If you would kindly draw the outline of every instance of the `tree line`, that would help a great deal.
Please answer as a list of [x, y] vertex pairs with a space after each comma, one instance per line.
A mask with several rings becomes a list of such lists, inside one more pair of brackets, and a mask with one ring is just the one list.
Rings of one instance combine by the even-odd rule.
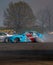
[[[35, 16], [31, 8], [27, 3], [21, 1], [19, 2], [15, 2], [17, 3], [10, 2], [8, 8], [6, 8], [6, 10], [4, 12], [4, 24], [6, 27], [7, 28], [11, 28], [15, 30], [15, 31], [19, 31], [30, 30], [37, 30], [39, 28], [39, 30], [43, 31], [41, 32], [48, 31], [52, 31], [53, 24], [52, 26], [53, 22], [52, 23], [53, 19], [52, 21], [53, 17], [53, 13], [52, 10], [47, 7], [46, 8], [41, 10], [37, 12], [37, 16], [36, 14]], [[38, 26], [35, 25], [36, 23], [39, 24]], [[39, 27], [37, 28], [35, 27]]]

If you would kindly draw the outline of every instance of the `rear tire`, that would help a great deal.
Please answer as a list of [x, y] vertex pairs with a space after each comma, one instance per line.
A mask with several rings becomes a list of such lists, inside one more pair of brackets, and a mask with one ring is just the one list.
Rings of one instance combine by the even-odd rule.
[[35, 37], [34, 42], [38, 43], [36, 42], [38, 42], [36, 38]]
[[19, 40], [21, 39], [17, 38], [15, 40], [14, 38], [14, 43], [17, 43], [21, 41]]

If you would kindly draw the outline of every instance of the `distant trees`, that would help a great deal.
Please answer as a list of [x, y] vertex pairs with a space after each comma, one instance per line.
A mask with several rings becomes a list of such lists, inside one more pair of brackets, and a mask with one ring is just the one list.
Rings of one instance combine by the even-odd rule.
[[33, 14], [32, 10], [28, 4], [24, 2], [20, 2], [22, 1], [15, 3], [10, 2], [12, 3], [9, 4], [9, 7], [5, 9], [7, 10], [4, 11], [4, 25], [8, 28], [12, 28], [16, 31], [18, 31], [24, 28], [30, 28], [30, 26], [32, 26], [34, 22], [35, 18], [34, 14]]
[[52, 21], [53, 16], [52, 11], [51, 9], [46, 7], [45, 9], [39, 11], [37, 17], [37, 18], [41, 23], [42, 32], [47, 31], [52, 31], [52, 23], [53, 19]]

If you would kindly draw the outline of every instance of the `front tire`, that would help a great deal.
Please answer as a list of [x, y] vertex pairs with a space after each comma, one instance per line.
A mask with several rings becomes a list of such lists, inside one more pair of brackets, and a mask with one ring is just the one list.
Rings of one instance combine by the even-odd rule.
[[7, 43], [9, 43], [10, 42], [8, 38], [5, 38], [4, 42]]

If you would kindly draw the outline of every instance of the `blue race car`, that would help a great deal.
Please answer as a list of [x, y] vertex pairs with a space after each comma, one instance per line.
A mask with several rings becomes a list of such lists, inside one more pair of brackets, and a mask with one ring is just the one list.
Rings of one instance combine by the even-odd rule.
[[20, 35], [22, 34], [15, 34], [9, 37], [6, 37], [5, 40], [5, 42], [10, 42], [14, 43], [21, 42], [31, 42], [31, 40], [24, 34]]

